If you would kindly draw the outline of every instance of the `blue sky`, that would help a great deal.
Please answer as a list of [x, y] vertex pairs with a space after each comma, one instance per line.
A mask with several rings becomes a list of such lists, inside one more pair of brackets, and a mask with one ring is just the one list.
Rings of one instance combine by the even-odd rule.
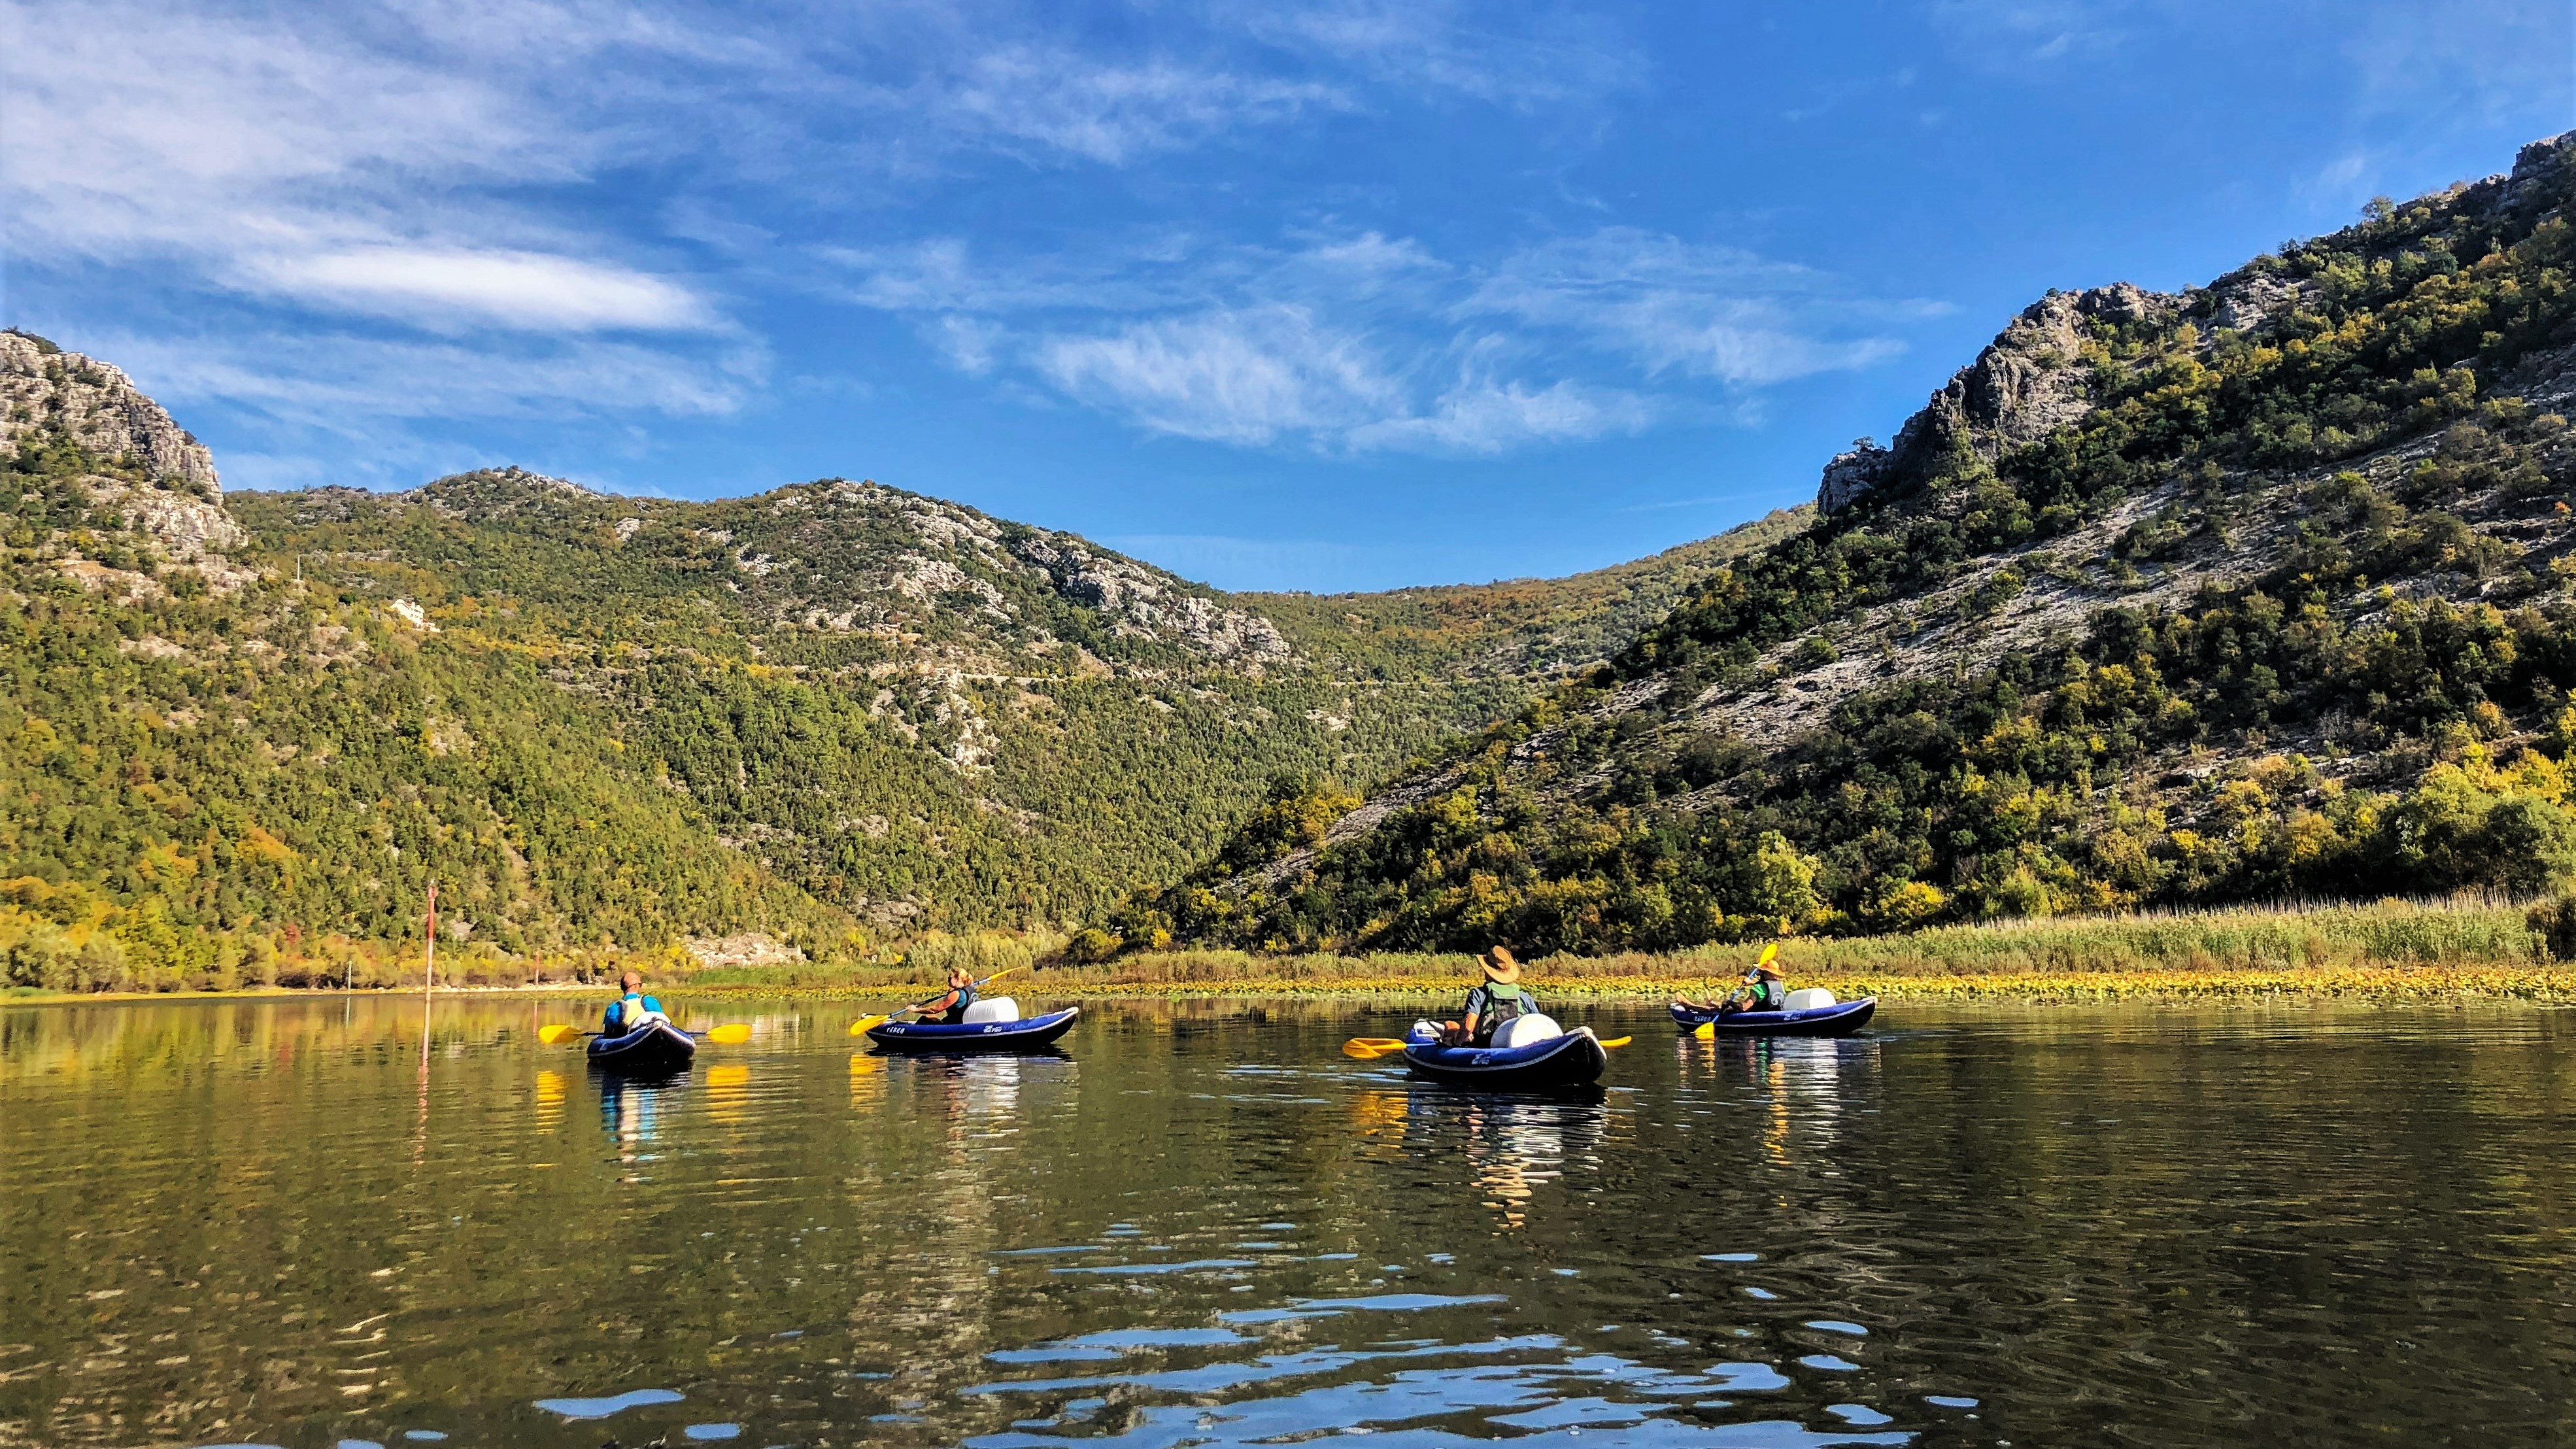
[[1884, 437], [2015, 312], [2050, 286], [2199, 283], [2286, 239], [2343, 225], [2372, 194], [2407, 195], [2506, 168], [2518, 144], [2576, 125], [2576, 37], [2565, 0], [2141, 0], [1470, 8], [1437, 0], [1132, 4], [208, 3], [0, 0], [0, 203], [6, 206], [5, 320], [123, 365], [214, 448], [229, 487], [406, 486], [467, 467], [512, 461], [611, 490], [707, 498], [826, 475], [862, 476], [1091, 536], [1223, 587], [1349, 589], [1567, 572], [1643, 555], [1810, 496], [1821, 462], [1860, 433]]

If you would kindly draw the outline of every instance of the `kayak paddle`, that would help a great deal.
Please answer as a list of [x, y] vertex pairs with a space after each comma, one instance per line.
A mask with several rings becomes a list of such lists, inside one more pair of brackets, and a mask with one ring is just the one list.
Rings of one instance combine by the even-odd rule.
[[[1401, 1050], [1410, 1043], [1396, 1039], [1354, 1038], [1346, 1042], [1343, 1051], [1344, 1055], [1360, 1060], [1373, 1060]], [[1597, 1044], [1607, 1050], [1627, 1046], [1633, 1039], [1630, 1035], [1606, 1040], [1596, 1039]]]
[[[939, 994], [920, 1002], [905, 1006], [890, 1014], [873, 1014], [861, 1017], [851, 1025], [849, 1033], [852, 1037], [863, 1035], [869, 1030], [890, 1020], [895, 1015], [919, 1011], [946, 995], [948, 991], [944, 990]], [[1015, 966], [1004, 969], [973, 983], [977, 989], [1020, 968]]]
[[[685, 1033], [693, 1037], [722, 1044], [738, 1044], [749, 1040], [752, 1033], [748, 1023], [730, 1023], [717, 1026], [707, 1031]], [[597, 1031], [579, 1030], [565, 1024], [549, 1024], [540, 1027], [537, 1034], [540, 1041], [551, 1046], [576, 1037], [593, 1037], [603, 1034]]]

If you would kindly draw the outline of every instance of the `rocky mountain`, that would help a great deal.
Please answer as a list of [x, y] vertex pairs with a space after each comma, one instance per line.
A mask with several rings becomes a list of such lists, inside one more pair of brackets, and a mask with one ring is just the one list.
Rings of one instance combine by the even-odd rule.
[[2555, 886], [2576, 875], [2567, 752], [2576, 742], [2576, 539], [2568, 490], [2576, 459], [2562, 414], [2576, 387], [2576, 305], [2569, 292], [2576, 139], [2529, 146], [2508, 173], [2372, 212], [2364, 222], [2172, 296], [2123, 284], [2044, 297], [1879, 447], [1865, 440], [1825, 465], [1813, 522], [1723, 569], [1603, 667], [1360, 802], [1318, 791], [1274, 800], [1251, 831], [1180, 887], [1136, 899], [1115, 920], [1120, 934], [1292, 946], [1473, 945], [1495, 937], [1532, 950], [1658, 947], [1792, 930], [1884, 930], [1939, 920], [2273, 897]]
[[744, 951], [858, 952], [926, 928], [1079, 920], [1205, 856], [1262, 803], [1271, 780], [1374, 779], [1600, 660], [1723, 560], [1796, 526], [1790, 517], [1577, 579], [1341, 596], [1227, 596], [1082, 539], [873, 483], [832, 479], [709, 503], [619, 497], [513, 468], [466, 473], [403, 492], [223, 493], [207, 453], [112, 366], [8, 333], [0, 361], [0, 965], [26, 979], [176, 980], [292, 939], [400, 939], [432, 878], [463, 949], [543, 953], [699, 939]]

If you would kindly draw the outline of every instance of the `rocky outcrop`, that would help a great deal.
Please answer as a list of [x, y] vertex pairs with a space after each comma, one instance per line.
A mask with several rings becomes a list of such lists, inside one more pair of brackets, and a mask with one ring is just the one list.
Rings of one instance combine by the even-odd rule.
[[2095, 324], [2152, 322], [2169, 318], [2183, 309], [2186, 299], [2147, 291], [2126, 282], [2084, 291], [2053, 293], [2025, 310], [1967, 367], [1962, 369], [1903, 426], [1892, 447], [1881, 449], [1866, 440], [1826, 464], [1817, 506], [1829, 513], [1874, 492], [1912, 488], [1934, 475], [1946, 461], [1964, 451], [1991, 461], [2007, 448], [2034, 442], [2089, 413], [2095, 405], [2090, 369], [2083, 363], [2082, 347]]
[[210, 452], [115, 366], [61, 349], [45, 339], [17, 331], [0, 332], [0, 457], [16, 457], [23, 443], [51, 437], [67, 438], [110, 462], [137, 468], [152, 484], [197, 494], [210, 502], [220, 498], [220, 485]]
[[1218, 659], [1255, 661], [1287, 659], [1293, 651], [1285, 638], [1268, 618], [1224, 606], [1181, 585], [1176, 579], [1117, 555], [1096, 552], [1069, 535], [1035, 532], [1014, 542], [1014, 553], [1044, 571], [1064, 598], [1117, 619], [1122, 628], [1187, 646]]
[[93, 475], [83, 480], [93, 509], [116, 514], [130, 527], [151, 536], [169, 560], [203, 564], [248, 542], [247, 532], [217, 503], [187, 492], [175, 492]]

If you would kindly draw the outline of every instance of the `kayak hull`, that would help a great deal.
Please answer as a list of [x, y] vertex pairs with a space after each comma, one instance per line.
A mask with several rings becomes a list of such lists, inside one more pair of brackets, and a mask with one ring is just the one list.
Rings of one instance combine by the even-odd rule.
[[1708, 1025], [1717, 1036], [1792, 1036], [1835, 1037], [1851, 1035], [1866, 1026], [1874, 1014], [1877, 1002], [1875, 996], [1802, 1011], [1743, 1011], [1724, 1016], [1676, 1003], [1668, 1009], [1677, 1026], [1689, 1032]]
[[670, 1075], [690, 1068], [698, 1044], [692, 1036], [665, 1022], [654, 1021], [619, 1036], [593, 1036], [588, 1045], [588, 1060], [593, 1067], [628, 1075]]
[[920, 1052], [975, 1052], [1031, 1050], [1050, 1046], [1070, 1030], [1080, 1011], [1076, 1006], [1018, 1021], [956, 1024], [937, 1022], [885, 1022], [867, 1031], [867, 1038], [878, 1047], [893, 1051]]
[[1562, 1036], [1520, 1048], [1482, 1048], [1447, 1046], [1431, 1043], [1408, 1044], [1402, 1051], [1408, 1066], [1415, 1074], [1446, 1084], [1492, 1090], [1534, 1090], [1581, 1085], [1597, 1081], [1607, 1067], [1607, 1053], [1589, 1028], [1579, 1028]]

